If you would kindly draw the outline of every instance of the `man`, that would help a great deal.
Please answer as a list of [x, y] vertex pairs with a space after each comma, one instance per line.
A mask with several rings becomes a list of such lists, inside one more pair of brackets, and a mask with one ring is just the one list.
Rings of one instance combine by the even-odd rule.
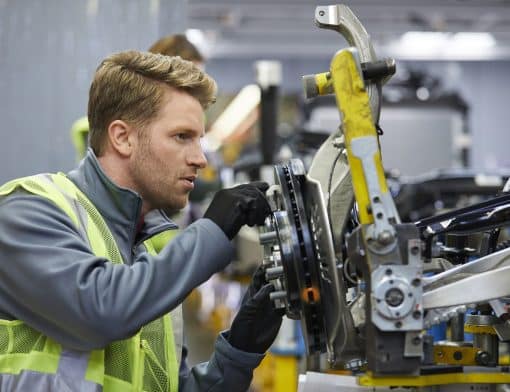
[[182, 322], [179, 305], [190, 291], [229, 263], [232, 251], [230, 242], [243, 224], [261, 224], [270, 211], [264, 194], [267, 184], [259, 183], [218, 191], [205, 215], [178, 235], [157, 254], [150, 240], [152, 236], [175, 227], [161, 210], [184, 208], [199, 170], [207, 164], [199, 142], [204, 133], [204, 108], [214, 101], [216, 83], [194, 64], [176, 57], [130, 51], [115, 54], [105, 59], [96, 71], [89, 95], [90, 148], [78, 168], [67, 174], [39, 175], [12, 181], [0, 187], [0, 391], [242, 391], [248, 388], [254, 370], [274, 339], [281, 323], [281, 316], [274, 311], [269, 296], [272, 286], [266, 283], [259, 269], [229, 330], [219, 335], [210, 361], [187, 370], [184, 362], [186, 351], [182, 346]]
[[[149, 52], [162, 54], [168, 56], [180, 56], [181, 58], [192, 62], [200, 68], [204, 69], [205, 59], [196, 46], [187, 39], [186, 35], [182, 34], [173, 34], [165, 36], [154, 42], [148, 50]], [[185, 210], [181, 211], [176, 214], [170, 214], [173, 220], [179, 222], [181, 226], [185, 226], [195, 220], [204, 213], [199, 203], [203, 203], [205, 198], [221, 187], [220, 181], [217, 179], [207, 181], [201, 176], [196, 179], [194, 189], [190, 196], [190, 202]], [[85, 155], [88, 147], [89, 127], [88, 117], [84, 116], [75, 121], [71, 128], [71, 138], [75, 148], [77, 161], [80, 161]], [[161, 233], [163, 234], [153, 241], [158, 249], [174, 236], [176, 232]], [[208, 169], [214, 172], [214, 168], [210, 166]]]
[[[157, 41], [147, 50], [152, 53], [157, 53], [169, 56], [179, 56], [185, 60], [191, 61], [200, 67], [203, 67], [205, 60], [204, 58], [197, 48], [187, 38], [184, 34], [173, 34], [162, 37]], [[71, 136], [76, 152], [77, 161], [81, 160], [85, 155], [87, 150], [88, 144], [89, 125], [87, 116], [83, 116], [74, 122], [71, 128]]]

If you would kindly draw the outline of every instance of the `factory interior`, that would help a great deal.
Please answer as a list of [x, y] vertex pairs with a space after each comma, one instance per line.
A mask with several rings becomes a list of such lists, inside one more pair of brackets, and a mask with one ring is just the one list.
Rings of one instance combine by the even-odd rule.
[[[510, 129], [505, 118], [510, 100], [510, 0], [351, 0], [329, 3], [306, 0], [44, 0], [0, 0], [0, 113], [3, 141], [0, 145], [0, 184], [39, 173], [68, 173], [87, 159], [89, 90], [99, 63], [110, 54], [130, 50], [145, 52], [163, 36], [178, 35], [190, 42], [202, 56], [199, 67], [217, 82], [216, 102], [205, 110], [202, 149], [208, 165], [199, 170], [186, 205], [170, 215], [177, 237], [193, 231], [206, 218], [217, 193], [246, 183], [267, 182], [263, 195], [271, 211], [263, 222], [244, 224], [231, 241], [231, 260], [187, 292], [181, 302], [186, 363], [189, 369], [217, 358], [218, 335], [228, 331], [245, 301], [254, 272], [262, 268], [264, 282], [271, 284], [270, 311], [283, 315], [281, 327], [258, 364], [246, 367], [249, 386], [236, 386], [235, 376], [216, 363], [222, 381], [216, 387], [169, 377], [168, 386], [156, 388], [109, 389], [105, 380], [104, 391], [202, 391], [300, 392], [425, 391], [429, 392], [510, 391], [510, 211]], [[51, 319], [40, 303], [32, 319], [23, 303], [22, 285], [15, 286], [0, 266], [0, 328], [19, 319], [38, 331], [39, 319]], [[0, 391], [88, 391], [93, 389], [28, 389], [10, 384], [12, 359], [0, 336]], [[24, 275], [25, 269], [9, 263], [10, 242], [1, 238], [12, 234], [1, 223], [8, 213], [4, 186], [0, 188], [0, 251], [7, 267]], [[192, 271], [174, 269], [173, 282]], [[54, 285], [50, 280], [37, 290], [41, 296]], [[22, 308], [18, 316], [9, 303]], [[259, 341], [244, 330], [247, 340]], [[132, 304], [143, 299], [133, 294]]]

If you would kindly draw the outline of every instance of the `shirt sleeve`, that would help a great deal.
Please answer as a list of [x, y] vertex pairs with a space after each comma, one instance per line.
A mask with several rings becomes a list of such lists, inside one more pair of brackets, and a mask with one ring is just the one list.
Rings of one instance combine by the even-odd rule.
[[208, 362], [201, 363], [189, 369], [183, 364], [181, 367], [179, 381], [179, 391], [186, 392], [222, 392], [226, 391], [233, 392], [244, 392], [248, 390], [253, 376], [253, 371], [260, 363], [265, 355], [256, 353], [250, 353], [239, 350], [229, 344], [226, 337], [228, 332], [221, 332], [217, 338], [212, 356]]
[[18, 319], [69, 348], [80, 350], [90, 350], [104, 347], [113, 341], [130, 337], [144, 325], [168, 312], [181, 303], [191, 290], [225, 267], [230, 262], [233, 251], [231, 243], [221, 230], [212, 221], [201, 219], [184, 230], [177, 236], [156, 257], [140, 251], [131, 265], [111, 263], [108, 259], [94, 256], [86, 241], [82, 239], [68, 216], [52, 202], [39, 196], [18, 192], [0, 200], [0, 316], [9, 319]]

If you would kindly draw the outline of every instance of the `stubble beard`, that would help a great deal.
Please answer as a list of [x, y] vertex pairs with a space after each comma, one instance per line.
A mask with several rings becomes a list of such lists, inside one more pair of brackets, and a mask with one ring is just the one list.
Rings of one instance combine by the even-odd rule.
[[[149, 163], [147, 157], [151, 156], [151, 150], [145, 147], [141, 154], [139, 154], [135, 160], [132, 168], [133, 176], [138, 186], [138, 192], [144, 201], [149, 203], [151, 209], [162, 209], [165, 211], [172, 211], [177, 212], [182, 209], [188, 204], [189, 196], [189, 192], [182, 196], [178, 190], [178, 179], [165, 177], [164, 174], [152, 167]], [[159, 167], [164, 167], [163, 163], [159, 161]], [[169, 170], [163, 169], [163, 171], [169, 172]], [[172, 186], [173, 181], [177, 183]]]

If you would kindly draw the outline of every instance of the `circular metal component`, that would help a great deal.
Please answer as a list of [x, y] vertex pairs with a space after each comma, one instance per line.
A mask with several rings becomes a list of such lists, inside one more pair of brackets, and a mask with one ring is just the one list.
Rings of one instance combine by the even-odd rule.
[[275, 291], [270, 293], [270, 298], [271, 300], [284, 299], [286, 296], [286, 292], [284, 291]]
[[273, 280], [283, 275], [284, 272], [283, 267], [284, 266], [276, 266], [278, 267], [274, 267], [266, 269], [266, 279], [269, 280]]
[[408, 315], [414, 308], [415, 300], [413, 294], [413, 288], [405, 278], [393, 274], [392, 276], [384, 275], [384, 276], [374, 289], [375, 299], [375, 305], [377, 312], [383, 316], [384, 318], [392, 320], [401, 319]]
[[304, 94], [305, 98], [308, 99], [316, 97], [319, 95], [319, 91], [315, 77], [315, 75], [304, 75], [302, 78]]
[[387, 304], [393, 307], [397, 307], [397, 306], [401, 305], [404, 300], [404, 295], [402, 291], [400, 289], [396, 288], [391, 288], [386, 292], [385, 296], [385, 300]]
[[379, 243], [383, 245], [387, 245], [391, 244], [394, 239], [394, 237], [392, 233], [390, 231], [384, 230], [379, 235], [377, 239]]
[[478, 351], [475, 356], [476, 363], [479, 365], [484, 366], [485, 366], [489, 365], [491, 358], [489, 354], [485, 351]]
[[275, 231], [271, 231], [269, 232], [261, 233], [259, 236], [259, 243], [262, 245], [276, 243], [277, 239], [277, 234]]
[[306, 185], [304, 168], [301, 162], [297, 160], [292, 160], [287, 164], [275, 165], [275, 178], [279, 190], [274, 194], [276, 209], [273, 213], [271, 223], [266, 229], [270, 232], [276, 232], [276, 246], [270, 241], [265, 242], [267, 237], [272, 237], [272, 234], [264, 233], [263, 240], [267, 253], [272, 252], [274, 262], [270, 266], [272, 271], [278, 272], [271, 276], [281, 287], [280, 291], [275, 300], [284, 300], [287, 317], [294, 319], [301, 319], [303, 332], [309, 353], [326, 351], [326, 338], [324, 324], [324, 315], [321, 297], [319, 264], [316, 253], [314, 238], [305, 207], [304, 194]]

